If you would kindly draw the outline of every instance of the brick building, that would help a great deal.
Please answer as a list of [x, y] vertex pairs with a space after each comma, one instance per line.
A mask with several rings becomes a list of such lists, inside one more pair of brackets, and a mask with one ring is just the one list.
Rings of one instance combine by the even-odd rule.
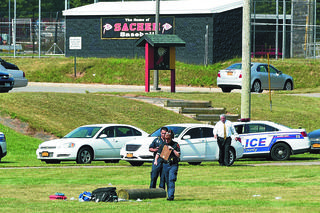
[[[213, 63], [232, 58], [237, 56], [241, 56], [242, 30], [242, 0], [226, 0], [222, 1], [204, 0], [186, 0], [182, 1], [161, 1], [160, 6], [159, 34], [176, 34], [186, 42], [186, 46], [177, 48], [176, 53], [176, 57], [177, 61], [194, 64]], [[144, 57], [144, 48], [136, 47], [136, 42], [142, 35], [147, 34], [154, 33], [155, 25], [155, 1], [141, 1], [131, 2], [101, 2], [67, 10], [62, 13], [66, 19], [66, 56], [94, 57], [115, 57], [120, 58], [125, 57], [129, 58], [140, 57]], [[70, 37], [81, 37], [82, 43], [81, 50], [69, 49], [69, 41]]]

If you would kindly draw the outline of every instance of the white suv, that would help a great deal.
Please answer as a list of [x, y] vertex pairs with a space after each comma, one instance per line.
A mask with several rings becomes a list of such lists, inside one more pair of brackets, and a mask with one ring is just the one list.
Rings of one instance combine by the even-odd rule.
[[4, 133], [0, 132], [0, 162], [2, 158], [6, 156], [7, 152], [6, 139]]

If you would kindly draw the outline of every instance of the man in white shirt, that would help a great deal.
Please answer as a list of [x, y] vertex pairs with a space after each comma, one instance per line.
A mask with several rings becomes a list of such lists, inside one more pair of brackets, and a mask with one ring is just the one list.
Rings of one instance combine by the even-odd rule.
[[226, 120], [226, 116], [222, 113], [220, 116], [220, 121], [216, 123], [216, 124], [213, 131], [214, 137], [217, 141], [219, 148], [219, 164], [222, 166], [229, 166], [229, 148], [231, 144], [231, 136], [234, 135], [236, 140], [238, 137], [238, 135], [232, 123], [228, 120]]

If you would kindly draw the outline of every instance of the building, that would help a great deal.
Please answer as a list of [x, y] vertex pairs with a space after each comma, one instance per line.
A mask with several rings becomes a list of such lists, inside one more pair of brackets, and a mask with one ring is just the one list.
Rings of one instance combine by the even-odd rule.
[[[62, 13], [66, 19], [66, 49], [65, 53], [67, 57], [76, 55], [82, 57], [115, 57], [120, 58], [125, 57], [129, 58], [144, 57], [144, 48], [136, 47], [136, 41], [145, 34], [155, 33], [155, 18], [156, 6], [155, 1], [131, 1], [129, 2], [101, 2], [67, 10]], [[176, 34], [186, 42], [186, 46], [177, 48], [176, 53], [176, 57], [177, 61], [194, 64], [209, 64], [233, 58], [237, 56], [241, 56], [242, 32], [242, 0], [226, 0], [222, 1], [204, 0], [186, 0], [182, 1], [161, 1], [160, 8], [160, 27], [159, 34]], [[81, 49], [77, 49], [71, 48], [69, 43], [70, 37], [81, 37]]]

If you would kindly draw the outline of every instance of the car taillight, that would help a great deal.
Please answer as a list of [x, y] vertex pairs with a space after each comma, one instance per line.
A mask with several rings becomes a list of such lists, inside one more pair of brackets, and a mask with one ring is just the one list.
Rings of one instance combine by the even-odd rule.
[[23, 76], [25, 79], [25, 72], [23, 72]]
[[217, 77], [219, 77], [220, 79], [221, 75], [220, 72], [218, 72]]
[[307, 137], [307, 133], [304, 131], [302, 133], [301, 131], [301, 135], [304, 137]]
[[237, 141], [241, 143], [241, 138], [239, 137], [238, 136]]
[[239, 78], [242, 78], [242, 74], [240, 72]]

